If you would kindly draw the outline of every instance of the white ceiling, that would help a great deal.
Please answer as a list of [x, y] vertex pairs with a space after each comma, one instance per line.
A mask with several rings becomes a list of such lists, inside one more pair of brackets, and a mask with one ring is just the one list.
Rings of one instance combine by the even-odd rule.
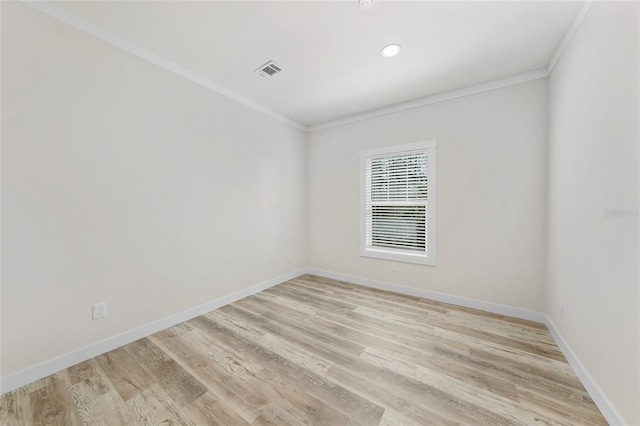
[[[56, 2], [67, 11], [213, 82], [306, 126], [313, 126], [378, 109], [546, 67], [584, 2], [576, 1], [476, 1], [472, 2], [408, 1], [376, 1], [370, 10], [361, 9], [357, 0], [343, 1], [224, 1], [193, 2], [189, 1], [120, 1]], [[260, 77], [253, 70], [272, 59], [283, 68], [283, 72], [271, 78]], [[390, 59], [380, 56], [380, 49], [388, 43], [399, 43], [404, 48], [399, 56]]]

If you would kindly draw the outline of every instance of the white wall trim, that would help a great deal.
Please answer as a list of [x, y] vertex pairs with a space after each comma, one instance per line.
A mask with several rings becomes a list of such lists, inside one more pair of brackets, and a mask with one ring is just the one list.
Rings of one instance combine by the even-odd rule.
[[554, 68], [557, 62], [575, 34], [586, 16], [595, 2], [595, 0], [586, 0], [583, 5], [555, 51], [547, 67], [547, 75], [550, 75]]
[[537, 322], [545, 324], [579, 379], [609, 424], [613, 426], [625, 425], [624, 420], [578, 359], [546, 313], [504, 305], [419, 289], [401, 286], [394, 284], [318, 269], [312, 268], [307, 268], [306, 273], [359, 285], [428, 299], [513, 317]]
[[131, 330], [105, 340], [91, 344], [80, 349], [44, 362], [7, 376], [0, 378], [0, 395], [48, 376], [69, 367], [165, 329], [259, 292], [304, 274], [307, 271], [303, 268], [288, 273], [251, 286], [223, 297], [205, 303]]
[[538, 322], [545, 324], [587, 391], [606, 419], [612, 425], [625, 425], [624, 420], [581, 363], [548, 316], [540, 312], [473, 299], [419, 289], [313, 268], [302, 268], [257, 284], [231, 294], [205, 303], [107, 339], [87, 346], [73, 352], [58, 357], [13, 374], [0, 378], [0, 395], [112, 350], [147, 336], [244, 298], [304, 274], [310, 274], [378, 289], [404, 294], [508, 316]]
[[21, 0], [23, 3], [56, 19], [173, 73], [178, 75], [206, 88], [229, 98], [279, 121], [306, 132], [311, 132], [326, 129], [424, 106], [527, 82], [548, 77], [555, 65], [596, 0], [586, 0], [570, 27], [555, 51], [547, 67], [522, 73], [491, 81], [387, 107], [331, 121], [310, 126], [306, 126], [185, 68], [178, 64], [145, 49], [72, 13], [60, 6], [50, 1]]
[[613, 426], [625, 425], [623, 418], [615, 408], [584, 367], [549, 317], [545, 314], [545, 323], [550, 332], [579, 379], [609, 424]]
[[485, 92], [544, 78], [548, 76], [546, 67], [539, 69], [503, 78], [435, 95], [399, 104], [336, 120], [308, 127], [308, 131], [311, 132], [336, 127], [355, 122], [378, 117], [403, 111], [424, 106], [454, 99]]
[[27, 5], [71, 26], [162, 68], [189, 80], [195, 83], [282, 122], [300, 130], [307, 131], [307, 126], [297, 122], [202, 76], [185, 68], [178, 64], [143, 48], [72, 13], [60, 6], [50, 1], [21, 0]]
[[456, 305], [484, 311], [542, 323], [546, 322], [546, 315], [540, 312], [504, 305], [436, 292], [408, 287], [398, 285], [359, 277], [312, 268], [307, 268], [306, 273], [328, 278], [343, 281], [350, 283], [398, 293]]

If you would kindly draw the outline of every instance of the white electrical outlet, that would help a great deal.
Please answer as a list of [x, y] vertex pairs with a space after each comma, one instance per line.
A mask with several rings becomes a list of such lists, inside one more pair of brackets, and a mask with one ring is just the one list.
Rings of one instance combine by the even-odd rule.
[[287, 259], [287, 260], [289, 263], [293, 261], [293, 254], [291, 253], [289, 253]]
[[564, 309], [563, 304], [562, 302], [558, 302], [558, 310], [559, 318], [562, 319], [564, 318]]
[[392, 262], [392, 271], [397, 272], [399, 270], [399, 266], [397, 262]]
[[103, 303], [98, 303], [93, 305], [92, 308], [92, 319], [95, 320], [103, 318], [107, 316], [107, 306], [106, 302], [101, 302]]

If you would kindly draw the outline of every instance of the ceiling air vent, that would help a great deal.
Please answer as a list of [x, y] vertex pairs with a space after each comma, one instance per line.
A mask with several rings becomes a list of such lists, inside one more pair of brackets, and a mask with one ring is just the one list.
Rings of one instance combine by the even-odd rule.
[[261, 66], [257, 69], [254, 71], [256, 72], [263, 77], [270, 77], [278, 73], [282, 70], [275, 62], [271, 61], [270, 61], [265, 64]]

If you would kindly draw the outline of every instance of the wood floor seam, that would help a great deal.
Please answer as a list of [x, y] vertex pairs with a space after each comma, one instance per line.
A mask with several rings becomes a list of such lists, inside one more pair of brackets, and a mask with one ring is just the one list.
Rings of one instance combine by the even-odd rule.
[[360, 425], [364, 426], [419, 425], [607, 425], [606, 421], [543, 324], [310, 275], [303, 275], [116, 349], [0, 396], [0, 425], [197, 425]]

